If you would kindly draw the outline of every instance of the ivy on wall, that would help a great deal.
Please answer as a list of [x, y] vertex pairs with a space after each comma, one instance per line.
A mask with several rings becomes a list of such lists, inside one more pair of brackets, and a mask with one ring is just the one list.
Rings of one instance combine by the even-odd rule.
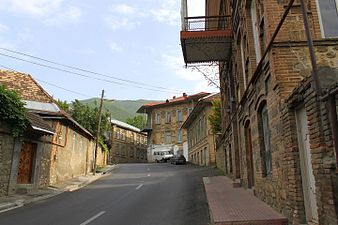
[[0, 121], [3, 121], [10, 125], [12, 135], [15, 137], [22, 135], [28, 123], [28, 121], [26, 117], [26, 112], [24, 107], [24, 103], [20, 101], [20, 99], [16, 92], [7, 89], [2, 85], [0, 85]]

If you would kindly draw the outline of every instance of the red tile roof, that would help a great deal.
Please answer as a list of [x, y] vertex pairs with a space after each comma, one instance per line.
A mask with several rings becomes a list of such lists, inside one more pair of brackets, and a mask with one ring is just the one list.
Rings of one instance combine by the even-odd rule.
[[148, 108], [151, 108], [165, 106], [178, 103], [182, 103], [186, 101], [193, 100], [197, 100], [206, 96], [210, 94], [210, 93], [205, 92], [201, 92], [196, 94], [190, 95], [186, 95], [188, 94], [183, 93], [183, 95], [179, 97], [175, 97], [175, 95], [172, 99], [168, 99], [164, 102], [151, 102], [144, 105], [140, 107], [137, 111], [137, 112], [141, 113]]

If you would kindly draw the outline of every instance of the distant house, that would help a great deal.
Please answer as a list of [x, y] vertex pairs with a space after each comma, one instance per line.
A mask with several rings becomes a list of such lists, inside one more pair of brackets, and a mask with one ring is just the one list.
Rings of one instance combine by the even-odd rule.
[[[8, 124], [0, 123], [0, 169], [5, 175], [0, 177], [1, 184], [7, 184], [0, 186], [0, 195], [16, 192], [19, 189], [26, 189], [42, 187], [59, 183], [71, 178], [87, 173], [93, 169], [93, 160], [94, 138], [90, 133], [75, 121], [72, 117], [57, 106], [51, 96], [29, 75], [17, 72], [0, 70], [0, 84], [11, 90], [15, 90], [24, 102], [30, 124], [23, 137], [14, 139], [10, 134]], [[99, 150], [99, 155], [104, 153]]]
[[198, 165], [205, 166], [215, 165], [215, 150], [214, 137], [209, 119], [208, 119], [211, 114], [212, 116], [212, 101], [216, 99], [220, 99], [220, 94], [211, 94], [199, 100], [191, 113], [187, 119], [182, 126], [183, 128], [187, 130], [188, 142], [188, 153], [189, 161], [193, 163]]
[[141, 132], [141, 130], [135, 127], [120, 121], [116, 120], [111, 120], [111, 127], [110, 143], [111, 147], [109, 157], [110, 162], [115, 163], [126, 163], [147, 162], [147, 137], [146, 133]]
[[151, 159], [154, 152], [157, 148], [161, 148], [162, 150], [165, 145], [168, 149], [173, 149], [174, 153], [179, 152], [177, 151], [183, 152], [183, 143], [187, 141], [187, 135], [185, 130], [181, 129], [183, 123], [189, 115], [193, 109], [198, 100], [210, 94], [210, 93], [201, 92], [193, 95], [188, 95], [185, 93], [179, 97], [174, 96], [172, 99], [161, 102], [155, 102], [146, 104], [140, 107], [137, 112], [140, 113], [147, 113], [147, 127], [142, 131], [148, 132], [148, 158]]

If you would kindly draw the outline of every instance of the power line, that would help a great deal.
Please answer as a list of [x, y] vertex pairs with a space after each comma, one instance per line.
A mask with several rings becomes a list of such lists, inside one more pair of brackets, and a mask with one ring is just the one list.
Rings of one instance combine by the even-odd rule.
[[14, 56], [5, 54], [0, 52], [0, 55], [17, 60], [36, 65], [50, 69], [56, 70], [58, 71], [67, 73], [79, 76], [88, 78], [89, 79], [93, 79], [105, 82], [119, 85], [124, 86], [131, 86], [136, 88], [148, 90], [158, 92], [171, 93], [175, 93], [177, 94], [179, 92], [176, 92], [161, 90], [150, 88], [145, 87], [137, 85], [127, 84], [110, 80], [105, 79], [101, 78], [94, 77], [80, 73], [71, 71], [70, 70], [62, 69], [57, 67], [51, 66], [36, 62], [24, 59]]
[[[91, 97], [93, 96], [86, 95], [86, 94], [71, 90], [67, 89], [52, 83], [39, 79], [35, 78], [34, 79], [40, 82], [63, 90], [66, 91], [79, 95], [86, 97], [92, 98]], [[17, 71], [7, 66], [5, 66], [1, 64], [0, 65], [0, 66], [4, 68], [12, 71], [17, 72]]]
[[149, 87], [158, 89], [162, 89], [166, 90], [171, 91], [170, 93], [176, 92], [174, 93], [181, 93], [185, 91], [181, 91], [170, 89], [164, 87], [151, 85], [144, 83], [139, 82], [131, 80], [119, 78], [119, 77], [107, 75], [102, 73], [95, 72], [87, 69], [83, 69], [79, 67], [72, 66], [64, 64], [49, 60], [39, 57], [35, 56], [25, 53], [5, 48], [0, 47], [0, 49], [5, 51], [21, 55], [32, 58], [42, 61], [52, 64], [64, 67], [70, 69], [77, 70], [83, 72], [101, 76], [113, 79], [120, 81], [127, 82], [135, 84]]

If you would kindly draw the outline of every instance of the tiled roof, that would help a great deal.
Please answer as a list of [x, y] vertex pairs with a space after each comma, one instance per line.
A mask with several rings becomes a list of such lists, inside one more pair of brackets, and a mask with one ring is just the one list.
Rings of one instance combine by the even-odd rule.
[[204, 97], [208, 95], [210, 95], [210, 93], [205, 92], [201, 92], [196, 94], [190, 95], [186, 95], [184, 92], [183, 95], [179, 97], [175, 97], [175, 96], [171, 99], [169, 99], [163, 102], [154, 102], [148, 103], [140, 107], [137, 112], [140, 113], [144, 112], [142, 111], [148, 108], [159, 107], [165, 106], [178, 103], [182, 103], [191, 100], [197, 100]]
[[54, 99], [33, 79], [31, 75], [14, 71], [0, 70], [0, 85], [4, 85], [7, 89], [11, 90], [15, 90], [22, 100], [24, 100], [23, 102], [27, 103], [26, 108], [30, 109], [30, 111], [39, 114], [59, 116], [67, 120], [73, 124], [77, 129], [91, 138], [93, 138], [92, 134], [84, 128], [76, 121], [66, 112], [55, 105]]
[[21, 99], [42, 102], [46, 102], [48, 103], [53, 102], [53, 98], [32, 78], [29, 74], [26, 74], [18, 72], [5, 70], [0, 70], [0, 84], [5, 86], [7, 89], [11, 90], [15, 90], [20, 97]]

